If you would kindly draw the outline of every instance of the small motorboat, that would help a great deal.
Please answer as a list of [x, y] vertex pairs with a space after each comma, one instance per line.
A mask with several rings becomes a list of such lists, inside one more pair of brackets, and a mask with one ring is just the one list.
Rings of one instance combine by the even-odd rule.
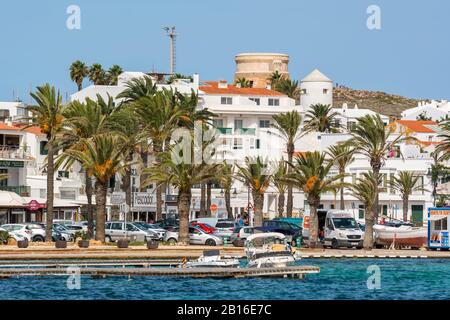
[[428, 237], [428, 232], [427, 228], [423, 227], [414, 227], [407, 225], [402, 225], [397, 227], [382, 225], [376, 224], [378, 225], [374, 225], [374, 236], [375, 244], [380, 245], [403, 246], [414, 248], [419, 248], [427, 245]]
[[264, 267], [285, 267], [293, 263], [301, 257], [294, 251], [291, 246], [287, 243], [285, 235], [275, 232], [270, 232], [268, 233], [260, 233], [254, 234], [248, 237], [245, 243], [245, 251], [248, 262], [248, 267], [252, 268], [253, 267], [257, 268]]
[[239, 260], [234, 258], [221, 258], [219, 250], [205, 250], [201, 256], [195, 261], [189, 261], [181, 265], [181, 267], [192, 268], [207, 267], [212, 268], [210, 267], [225, 268], [235, 268], [239, 267]]

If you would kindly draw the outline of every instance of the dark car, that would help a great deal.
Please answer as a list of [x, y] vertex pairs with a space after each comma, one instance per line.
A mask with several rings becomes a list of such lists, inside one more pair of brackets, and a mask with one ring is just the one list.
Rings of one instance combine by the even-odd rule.
[[154, 225], [158, 226], [160, 228], [164, 229], [168, 231], [171, 231], [179, 226], [179, 219], [169, 218], [171, 219], [166, 219], [160, 220], [154, 223]]
[[297, 244], [297, 240], [301, 240], [299, 241], [302, 242], [302, 228], [289, 222], [277, 220], [267, 220], [263, 222], [263, 226], [255, 229], [265, 232], [278, 232], [283, 234], [291, 241], [291, 245], [295, 246]]

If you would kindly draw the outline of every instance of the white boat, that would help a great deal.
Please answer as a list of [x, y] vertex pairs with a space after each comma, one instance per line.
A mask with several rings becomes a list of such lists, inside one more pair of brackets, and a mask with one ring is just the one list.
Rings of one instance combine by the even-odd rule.
[[423, 227], [402, 226], [398, 227], [387, 226], [376, 224], [378, 225], [374, 225], [374, 231], [375, 243], [381, 245], [386, 245], [407, 246], [415, 248], [419, 248], [427, 244], [428, 234], [427, 228]]
[[234, 258], [221, 258], [219, 250], [205, 250], [202, 256], [197, 259], [199, 260], [186, 262], [186, 263], [181, 265], [182, 267], [191, 268], [207, 267], [212, 268], [210, 267], [225, 268], [234, 268], [239, 267], [239, 260]]
[[246, 239], [245, 246], [245, 251], [248, 262], [248, 267], [254, 267], [258, 268], [263, 267], [284, 267], [295, 262], [300, 257], [294, 253], [290, 245], [287, 242], [284, 234], [273, 232], [268, 233], [259, 233], [251, 235]]

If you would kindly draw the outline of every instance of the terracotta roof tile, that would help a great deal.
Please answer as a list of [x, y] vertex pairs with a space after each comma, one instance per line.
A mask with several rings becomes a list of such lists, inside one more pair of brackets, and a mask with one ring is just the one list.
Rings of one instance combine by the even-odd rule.
[[397, 120], [396, 122], [414, 132], [423, 133], [435, 133], [435, 131], [427, 126], [428, 125], [436, 125], [438, 124], [434, 121], [410, 120]]
[[5, 123], [0, 122], [0, 130], [9, 131], [23, 131], [37, 135], [44, 135], [44, 133], [42, 133], [40, 128], [36, 126], [34, 126], [23, 129], [26, 126], [22, 125], [16, 124], [9, 125]]
[[204, 81], [208, 85], [200, 86], [199, 87], [200, 90], [208, 94], [238, 95], [242, 95], [267, 96], [286, 96], [286, 95], [277, 91], [264, 88], [239, 88], [234, 85], [230, 84], [227, 85], [227, 88], [218, 88], [218, 81]]

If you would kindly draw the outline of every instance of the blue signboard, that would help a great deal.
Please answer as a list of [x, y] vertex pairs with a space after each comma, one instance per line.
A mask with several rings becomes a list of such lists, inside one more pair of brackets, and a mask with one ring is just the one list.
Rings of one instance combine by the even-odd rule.
[[449, 240], [449, 231], [450, 208], [428, 208], [428, 248], [433, 249], [450, 249]]

